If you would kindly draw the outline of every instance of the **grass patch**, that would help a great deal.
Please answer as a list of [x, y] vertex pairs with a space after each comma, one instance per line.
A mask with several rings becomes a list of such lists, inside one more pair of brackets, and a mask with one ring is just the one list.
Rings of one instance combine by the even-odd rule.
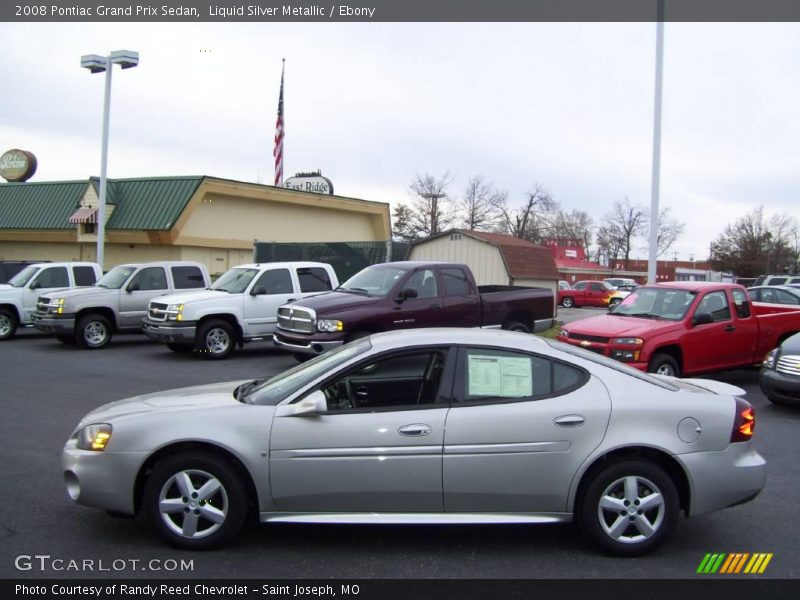
[[542, 332], [537, 333], [536, 335], [547, 338], [552, 339], [556, 339], [559, 330], [562, 325], [557, 325]]

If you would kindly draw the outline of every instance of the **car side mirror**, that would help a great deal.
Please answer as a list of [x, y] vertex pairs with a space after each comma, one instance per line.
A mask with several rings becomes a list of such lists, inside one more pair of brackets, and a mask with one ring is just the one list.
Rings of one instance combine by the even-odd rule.
[[140, 287], [138, 283], [132, 283], [127, 286], [126, 291], [129, 293], [140, 290]]
[[38, 280], [31, 283], [30, 288], [32, 290], [40, 289], [42, 287], [40, 282]]
[[314, 416], [324, 414], [328, 412], [327, 403], [327, 399], [322, 391], [317, 390], [308, 395], [307, 397], [294, 404], [290, 405], [292, 412], [292, 416]]
[[261, 285], [258, 285], [253, 287], [250, 292], [250, 296], [266, 295], [266, 290], [265, 286]]
[[702, 312], [695, 314], [695, 315], [692, 321], [693, 326], [695, 326], [713, 323], [714, 321], [711, 313], [707, 312]]
[[401, 302], [409, 299], [418, 298], [418, 293], [416, 289], [409, 288], [405, 288], [400, 292], [398, 299]]

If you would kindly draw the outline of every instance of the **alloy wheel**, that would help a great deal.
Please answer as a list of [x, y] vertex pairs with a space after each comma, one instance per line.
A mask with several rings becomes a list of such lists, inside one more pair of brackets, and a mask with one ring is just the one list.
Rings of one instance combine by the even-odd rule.
[[641, 476], [630, 475], [616, 480], [605, 489], [600, 498], [597, 509], [597, 516], [602, 529], [610, 538], [619, 543], [632, 544], [640, 543], [656, 534], [664, 521], [666, 510], [663, 494], [653, 482]]
[[214, 533], [221, 528], [228, 514], [229, 508], [228, 494], [219, 479], [206, 471], [194, 469], [187, 469], [176, 473], [163, 484], [159, 496], [158, 507], [162, 521], [169, 530], [182, 537], [192, 539], [204, 538]]

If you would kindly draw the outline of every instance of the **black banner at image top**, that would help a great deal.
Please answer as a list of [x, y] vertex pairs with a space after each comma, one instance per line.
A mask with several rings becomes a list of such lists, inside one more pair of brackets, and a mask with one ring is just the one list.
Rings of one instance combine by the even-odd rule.
[[657, 20], [658, 5], [663, 2], [664, 20], [678, 22], [757, 22], [800, 21], [800, 3], [796, 0], [352, 0], [348, 2], [325, 0], [320, 1], [230, 0], [157, 0], [151, 4], [144, 0], [11, 0], [0, 4], [0, 21], [13, 22], [385, 22], [645, 22]]

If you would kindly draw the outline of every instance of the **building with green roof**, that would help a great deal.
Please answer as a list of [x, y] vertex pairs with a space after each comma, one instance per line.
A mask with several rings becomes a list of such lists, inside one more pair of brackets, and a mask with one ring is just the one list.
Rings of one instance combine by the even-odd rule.
[[[389, 204], [205, 176], [119, 179], [108, 179], [106, 210], [105, 270], [122, 263], [155, 260], [194, 260], [206, 264], [212, 273], [222, 273], [232, 266], [252, 261], [253, 241], [297, 242], [384, 241], [391, 238]], [[96, 232], [99, 198], [97, 177], [79, 181], [0, 183], [0, 260], [67, 260], [94, 261], [96, 257]]]

